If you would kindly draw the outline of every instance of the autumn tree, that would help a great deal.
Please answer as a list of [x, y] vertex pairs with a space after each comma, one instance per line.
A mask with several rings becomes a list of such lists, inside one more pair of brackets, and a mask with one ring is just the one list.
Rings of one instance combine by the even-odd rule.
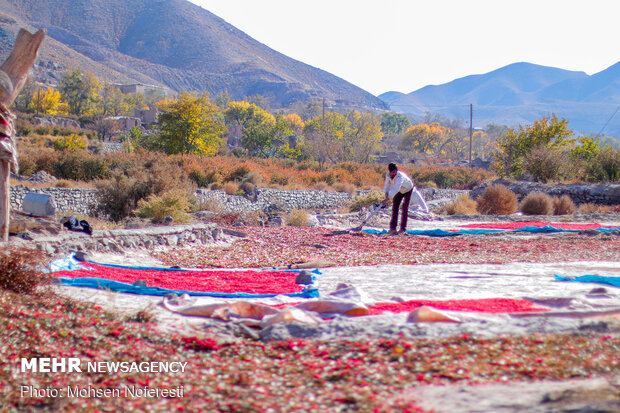
[[436, 149], [441, 145], [449, 129], [437, 123], [433, 123], [429, 124], [425, 123], [420, 123], [407, 129], [400, 143], [400, 149], [405, 150], [412, 151], [416, 153], [431, 154], [435, 154]]
[[60, 89], [63, 99], [67, 103], [69, 113], [79, 116], [91, 114], [93, 110], [94, 105], [99, 98], [99, 92], [102, 87], [98, 79], [94, 74], [90, 73], [83, 74], [80, 70], [76, 69], [66, 74], [60, 81]]
[[61, 103], [61, 95], [59, 91], [49, 86], [46, 90], [38, 89], [32, 96], [29, 107], [38, 114], [49, 115], [65, 114], [67, 109], [66, 105]]
[[214, 155], [223, 143], [222, 135], [225, 131], [224, 119], [221, 110], [215, 105], [211, 103], [207, 94], [185, 93], [179, 95], [177, 99], [173, 99], [161, 101], [159, 105], [160, 112], [157, 122], [159, 133], [157, 144], [158, 148], [169, 154], [189, 154]]
[[544, 117], [525, 127], [520, 126], [516, 129], [508, 128], [506, 132], [498, 138], [497, 145], [497, 150], [494, 163], [492, 167], [496, 172], [502, 176], [522, 177], [525, 171], [524, 166], [524, 161], [534, 148], [542, 147], [556, 153], [574, 142], [573, 136], [574, 132], [567, 127], [568, 121], [564, 119], [559, 120], [555, 114], [550, 118]]

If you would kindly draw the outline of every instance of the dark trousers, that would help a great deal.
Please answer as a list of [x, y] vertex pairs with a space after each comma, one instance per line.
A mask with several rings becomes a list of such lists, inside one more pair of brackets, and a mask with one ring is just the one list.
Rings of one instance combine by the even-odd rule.
[[404, 193], [399, 192], [394, 196], [393, 200], [393, 204], [392, 215], [390, 223], [390, 230], [396, 230], [397, 226], [398, 218], [399, 207], [402, 200], [402, 212], [400, 228], [401, 231], [405, 231], [406, 229], [408, 217], [408, 211], [413, 189], [403, 194]]

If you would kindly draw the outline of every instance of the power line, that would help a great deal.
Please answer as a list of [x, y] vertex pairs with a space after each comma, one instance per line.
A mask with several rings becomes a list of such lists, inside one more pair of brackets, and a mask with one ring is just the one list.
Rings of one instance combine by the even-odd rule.
[[620, 106], [618, 106], [614, 112], [601, 129], [598, 134], [599, 135], [601, 135], [602, 132], [609, 123], [613, 118], [618, 111], [620, 110]]

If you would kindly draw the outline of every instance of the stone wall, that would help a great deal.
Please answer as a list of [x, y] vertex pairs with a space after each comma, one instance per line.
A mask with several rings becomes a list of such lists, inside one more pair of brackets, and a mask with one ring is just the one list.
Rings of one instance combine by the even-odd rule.
[[[551, 196], [557, 196], [568, 195], [576, 204], [589, 203], [611, 205], [616, 205], [620, 204], [620, 184], [615, 183], [603, 184], [582, 184], [560, 185], [553, 185], [528, 182], [510, 182], [499, 180], [490, 184], [501, 184], [505, 186], [516, 194], [518, 199], [521, 200], [530, 193], [535, 192], [541, 192], [546, 193]], [[479, 187], [471, 191], [470, 195], [474, 200], [484, 191], [489, 184], [484, 184]]]
[[200, 189], [196, 191], [195, 195], [199, 201], [213, 201], [217, 202], [226, 209], [233, 212], [250, 212], [263, 211], [271, 209], [279, 209], [283, 211], [289, 211], [293, 209], [315, 209], [319, 210], [340, 208], [353, 198], [350, 194], [343, 192], [329, 192], [317, 190], [284, 190], [265, 188], [257, 188], [255, 194], [249, 197], [243, 197], [228, 195], [223, 191], [219, 190], [208, 190]]
[[[224, 191], [199, 189], [194, 193], [198, 200], [203, 202], [214, 201], [226, 210], [233, 212], [281, 211], [288, 212], [294, 208], [310, 210], [331, 210], [341, 208], [355, 197], [346, 192], [329, 192], [317, 190], [285, 190], [265, 188], [257, 188], [256, 193], [250, 197], [227, 195]], [[549, 185], [526, 182], [509, 183], [502, 181], [495, 181], [505, 185], [521, 199], [531, 192], [539, 191], [558, 196], [565, 194], [570, 196], [577, 203], [592, 203], [614, 205], [620, 204], [620, 184]], [[28, 192], [44, 193], [52, 195], [57, 211], [91, 215], [96, 202], [96, 189], [61, 188], [33, 188], [19, 185], [11, 188], [11, 208], [20, 210], [23, 199]], [[430, 208], [440, 206], [454, 199], [461, 193], [469, 192], [449, 189], [428, 188], [420, 190]], [[475, 199], [486, 188], [487, 183], [469, 193]], [[370, 191], [358, 191], [359, 196]]]
[[18, 185], [10, 188], [10, 201], [12, 209], [21, 210], [22, 206], [22, 202], [26, 194], [31, 192], [48, 194], [52, 196], [56, 210], [60, 212], [71, 212], [79, 214], [90, 215], [96, 202], [97, 189], [63, 188], [54, 187], [44, 188], [37, 188], [27, 187], [23, 185]]
[[91, 237], [83, 232], [62, 231], [57, 235], [45, 237], [38, 237], [33, 240], [25, 240], [18, 237], [11, 237], [12, 244], [33, 247], [40, 249], [52, 255], [64, 255], [71, 251], [121, 252], [127, 249], [156, 249], [160, 247], [171, 247], [189, 245], [207, 245], [221, 239], [225, 235], [239, 236], [235, 231], [219, 228], [216, 224], [208, 223], [181, 226], [166, 226], [137, 229], [124, 229], [95, 231]]

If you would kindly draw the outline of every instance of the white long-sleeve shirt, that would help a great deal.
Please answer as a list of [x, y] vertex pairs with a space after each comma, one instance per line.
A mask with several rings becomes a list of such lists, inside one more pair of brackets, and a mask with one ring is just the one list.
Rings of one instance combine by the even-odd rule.
[[409, 191], [413, 188], [413, 181], [405, 173], [401, 171], [397, 171], [397, 172], [393, 179], [389, 176], [389, 170], [386, 174], [384, 190], [385, 193], [388, 194], [388, 199], [393, 198], [397, 192], [405, 193]]

